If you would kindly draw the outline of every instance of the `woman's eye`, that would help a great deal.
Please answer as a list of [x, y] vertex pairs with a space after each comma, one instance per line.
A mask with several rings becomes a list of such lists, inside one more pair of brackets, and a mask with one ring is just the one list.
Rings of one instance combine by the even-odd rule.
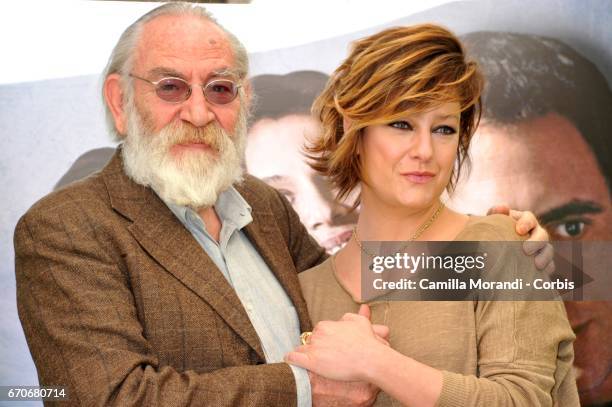
[[456, 131], [453, 127], [447, 126], [441, 126], [434, 129], [434, 133], [448, 135], [452, 135], [456, 133]]
[[580, 220], [571, 220], [555, 225], [552, 229], [551, 237], [554, 239], [555, 236], [562, 239], [576, 239], [582, 236], [584, 233], [587, 222]]
[[393, 127], [394, 128], [406, 130], [411, 130], [412, 128], [410, 124], [408, 122], [404, 121], [397, 121], [389, 124], [389, 126]]

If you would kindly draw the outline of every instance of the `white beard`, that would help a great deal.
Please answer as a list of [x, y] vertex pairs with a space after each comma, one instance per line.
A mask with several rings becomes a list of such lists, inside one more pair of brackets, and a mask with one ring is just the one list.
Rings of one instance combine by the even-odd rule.
[[[147, 126], [133, 103], [127, 110], [128, 120], [127, 136], [122, 148], [122, 155], [127, 175], [138, 184], [151, 187], [163, 201], [177, 205], [186, 206], [196, 209], [214, 206], [220, 193], [243, 179], [243, 163], [246, 144], [246, 111], [240, 111], [233, 137], [223, 130], [217, 123], [213, 122], [202, 128], [197, 128], [183, 122], [170, 123], [158, 132], [147, 131]], [[181, 143], [198, 141], [208, 144], [213, 150], [202, 150], [184, 151], [179, 155], [173, 155], [170, 150], [174, 146]]]

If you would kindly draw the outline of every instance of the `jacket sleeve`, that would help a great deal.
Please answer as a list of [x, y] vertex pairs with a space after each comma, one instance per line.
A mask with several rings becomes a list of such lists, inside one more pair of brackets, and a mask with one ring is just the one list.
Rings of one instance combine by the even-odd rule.
[[63, 222], [58, 213], [39, 211], [24, 216], [17, 225], [14, 238], [18, 312], [37, 369], [41, 386], [61, 386], [67, 389], [69, 401], [60, 405], [174, 406], [197, 405], [231, 406], [242, 405], [296, 405], [296, 390], [294, 377], [288, 365], [281, 363], [253, 365], [223, 368], [205, 373], [190, 371], [180, 372], [170, 366], [162, 366], [153, 347], [144, 336], [129, 279], [116, 253], [110, 254], [108, 248], [112, 243], [105, 241], [106, 237], [83, 219], [83, 225]]
[[281, 229], [290, 252], [297, 271], [301, 272], [313, 267], [323, 262], [328, 256], [325, 251], [308, 232], [305, 227], [301, 222], [298, 215], [285, 197], [281, 193], [274, 189], [275, 196], [274, 198], [275, 204], [280, 212], [285, 214], [284, 219], [278, 219]]

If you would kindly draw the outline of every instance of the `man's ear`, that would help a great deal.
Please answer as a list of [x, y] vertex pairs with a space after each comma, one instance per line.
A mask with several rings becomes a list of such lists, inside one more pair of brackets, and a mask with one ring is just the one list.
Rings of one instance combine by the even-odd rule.
[[119, 135], [124, 136], [126, 135], [127, 127], [127, 117], [123, 101], [124, 99], [124, 92], [122, 86], [120, 74], [114, 73], [107, 77], [104, 83], [103, 92], [106, 103], [113, 117], [116, 131]]

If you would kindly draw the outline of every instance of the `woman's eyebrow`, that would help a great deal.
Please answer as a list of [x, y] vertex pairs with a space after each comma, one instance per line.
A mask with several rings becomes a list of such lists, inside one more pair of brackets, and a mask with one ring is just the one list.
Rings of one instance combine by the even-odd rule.
[[437, 115], [436, 118], [444, 120], [450, 118], [456, 119], [459, 120], [460, 118], [459, 114], [447, 114], [445, 115]]

